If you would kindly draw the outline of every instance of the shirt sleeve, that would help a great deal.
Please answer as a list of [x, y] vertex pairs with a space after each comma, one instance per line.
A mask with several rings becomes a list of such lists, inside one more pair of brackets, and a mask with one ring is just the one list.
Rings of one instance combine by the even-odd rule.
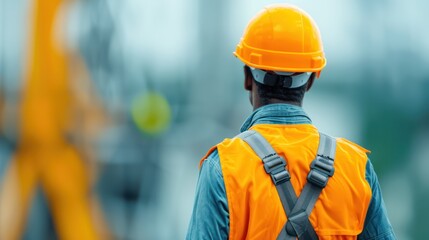
[[369, 159], [366, 166], [366, 179], [370, 185], [372, 192], [372, 198], [367, 213], [363, 231], [358, 237], [359, 240], [395, 240], [396, 238], [392, 227], [388, 217], [381, 190], [376, 173], [375, 172], [372, 164]]
[[214, 150], [202, 164], [196, 189], [196, 194], [191, 218], [186, 237], [186, 240], [205, 239], [228, 239], [229, 231], [229, 214], [224, 181], [220, 165], [220, 161], [218, 151]]

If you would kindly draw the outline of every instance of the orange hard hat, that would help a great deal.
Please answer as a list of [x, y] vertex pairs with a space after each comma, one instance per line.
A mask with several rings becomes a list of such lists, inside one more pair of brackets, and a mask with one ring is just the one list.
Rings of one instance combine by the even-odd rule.
[[314, 20], [307, 13], [295, 6], [284, 4], [274, 4], [266, 7], [257, 14], [249, 23], [241, 39], [236, 48], [234, 55], [250, 67], [266, 70], [289, 72], [315, 72], [318, 78], [321, 71], [326, 65], [326, 59], [324, 55], [322, 42], [319, 30]]

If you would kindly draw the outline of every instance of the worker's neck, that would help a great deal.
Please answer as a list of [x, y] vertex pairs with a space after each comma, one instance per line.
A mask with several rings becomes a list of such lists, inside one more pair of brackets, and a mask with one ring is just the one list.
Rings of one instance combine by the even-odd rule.
[[285, 100], [273, 99], [254, 99], [257, 100], [253, 102], [253, 110], [255, 110], [263, 106], [265, 106], [271, 104], [288, 104], [297, 106], [302, 107], [302, 102], [284, 101]]

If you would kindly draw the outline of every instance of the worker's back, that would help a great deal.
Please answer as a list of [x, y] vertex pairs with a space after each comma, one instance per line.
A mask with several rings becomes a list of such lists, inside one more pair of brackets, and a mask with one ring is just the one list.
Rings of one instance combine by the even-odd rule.
[[[377, 240], [396, 239], [388, 218], [377, 177], [366, 154], [368, 151], [343, 139], [336, 139], [324, 134], [320, 134], [302, 108], [305, 93], [309, 91], [325, 66], [326, 62], [319, 30], [314, 20], [300, 8], [286, 4], [274, 4], [264, 8], [250, 20], [233, 54], [244, 63], [244, 89], [249, 92], [249, 99], [254, 111], [243, 124], [237, 137], [225, 140], [211, 149], [201, 162], [201, 168], [197, 186], [194, 207], [186, 239], [228, 239], [232, 240], [253, 239], [293, 239], [296, 235], [301, 239], [332, 239], [356, 239]], [[306, 185], [308, 179], [311, 183]]]
[[[224, 179], [229, 211], [229, 239], [275, 239], [287, 221], [278, 193], [269, 176], [265, 171], [261, 160], [247, 143], [239, 138], [227, 139], [217, 145], [223, 177]], [[344, 139], [337, 139], [336, 155], [334, 164], [335, 172], [322, 192], [310, 216], [310, 221], [320, 239], [356, 239], [358, 234], [362, 232], [367, 211], [371, 198], [371, 189], [365, 177], [367, 161], [366, 150]], [[278, 125], [274, 124], [258, 124], [250, 128], [262, 134], [269, 142], [279, 155], [285, 158], [291, 176], [290, 180], [298, 197], [307, 181], [307, 176], [310, 170], [310, 164], [315, 158], [319, 142], [319, 134], [317, 129], [311, 124]]]

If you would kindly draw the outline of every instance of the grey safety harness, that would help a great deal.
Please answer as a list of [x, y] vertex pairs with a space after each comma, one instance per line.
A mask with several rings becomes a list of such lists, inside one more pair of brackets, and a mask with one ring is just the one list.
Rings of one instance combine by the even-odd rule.
[[321, 192], [326, 185], [329, 179], [334, 173], [334, 162], [336, 147], [336, 139], [319, 132], [320, 139], [316, 158], [311, 164], [311, 168], [307, 177], [307, 181], [298, 199], [290, 181], [290, 174], [286, 168], [287, 163], [283, 157], [279, 156], [266, 139], [256, 131], [252, 130], [248, 130], [236, 136], [246, 142], [263, 162], [264, 168], [267, 174], [269, 174], [277, 190], [284, 210], [288, 219], [278, 236], [276, 240], [290, 240], [298, 238], [300, 240], [315, 240], [319, 238], [309, 220], [309, 216]]

